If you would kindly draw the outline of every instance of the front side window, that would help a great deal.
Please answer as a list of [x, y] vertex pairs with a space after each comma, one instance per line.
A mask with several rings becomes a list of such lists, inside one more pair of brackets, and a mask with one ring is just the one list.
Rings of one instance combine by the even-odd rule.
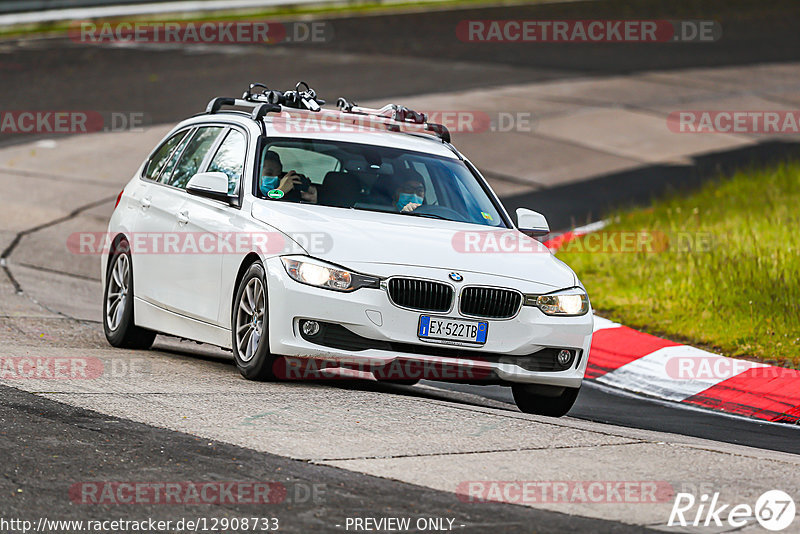
[[228, 177], [228, 195], [234, 195], [238, 193], [239, 184], [242, 178], [244, 165], [246, 157], [246, 138], [244, 134], [237, 130], [231, 130], [226, 137], [209, 165], [208, 172], [224, 172]]
[[203, 162], [210, 149], [214, 146], [215, 141], [224, 128], [215, 126], [213, 127], [203, 127], [198, 129], [186, 146], [171, 173], [166, 169], [162, 175], [161, 182], [179, 188], [185, 189], [187, 183], [194, 175], [198, 173]]
[[[255, 194], [266, 201], [301, 202], [330, 206], [448, 220], [504, 228], [506, 224], [498, 209], [465, 163], [457, 159], [401, 149], [336, 141], [303, 139], [271, 139], [264, 143], [259, 162], [260, 186], [255, 188]], [[295, 177], [288, 190], [286, 176], [292, 173], [301, 177], [316, 191], [311, 196], [293, 189], [310, 187]]]

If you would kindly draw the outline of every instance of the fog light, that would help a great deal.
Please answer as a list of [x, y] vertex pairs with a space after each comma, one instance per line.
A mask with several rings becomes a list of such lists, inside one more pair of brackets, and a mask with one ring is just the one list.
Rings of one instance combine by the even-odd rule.
[[568, 350], [561, 350], [557, 356], [557, 361], [562, 367], [567, 367], [571, 364], [573, 356], [572, 352]]
[[301, 329], [304, 336], [312, 337], [317, 335], [320, 331], [320, 324], [316, 321], [310, 320], [306, 320], [301, 323]]

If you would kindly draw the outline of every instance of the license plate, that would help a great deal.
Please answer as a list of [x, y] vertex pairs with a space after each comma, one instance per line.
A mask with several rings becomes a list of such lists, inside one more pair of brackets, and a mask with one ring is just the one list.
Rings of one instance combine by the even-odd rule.
[[486, 342], [488, 331], [488, 322], [467, 321], [427, 316], [422, 315], [420, 319], [418, 330], [418, 337], [422, 339], [436, 340], [442, 342], [482, 344]]

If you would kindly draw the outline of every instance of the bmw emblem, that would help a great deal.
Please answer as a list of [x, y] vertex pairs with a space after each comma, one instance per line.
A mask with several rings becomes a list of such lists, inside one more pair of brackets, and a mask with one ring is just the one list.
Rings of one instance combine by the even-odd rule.
[[450, 279], [456, 282], [460, 282], [463, 281], [463, 277], [460, 273], [454, 272], [450, 272], [449, 276]]

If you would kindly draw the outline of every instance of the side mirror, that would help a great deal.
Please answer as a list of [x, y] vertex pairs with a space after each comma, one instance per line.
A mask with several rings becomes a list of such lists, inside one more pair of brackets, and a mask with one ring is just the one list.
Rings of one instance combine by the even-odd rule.
[[520, 232], [531, 237], [540, 237], [550, 233], [549, 225], [544, 215], [532, 210], [524, 208], [518, 208], [516, 211], [518, 228]]
[[219, 172], [206, 172], [196, 174], [191, 178], [187, 184], [186, 189], [189, 194], [211, 199], [225, 202], [230, 204], [237, 198], [228, 194], [228, 177], [225, 173]]

